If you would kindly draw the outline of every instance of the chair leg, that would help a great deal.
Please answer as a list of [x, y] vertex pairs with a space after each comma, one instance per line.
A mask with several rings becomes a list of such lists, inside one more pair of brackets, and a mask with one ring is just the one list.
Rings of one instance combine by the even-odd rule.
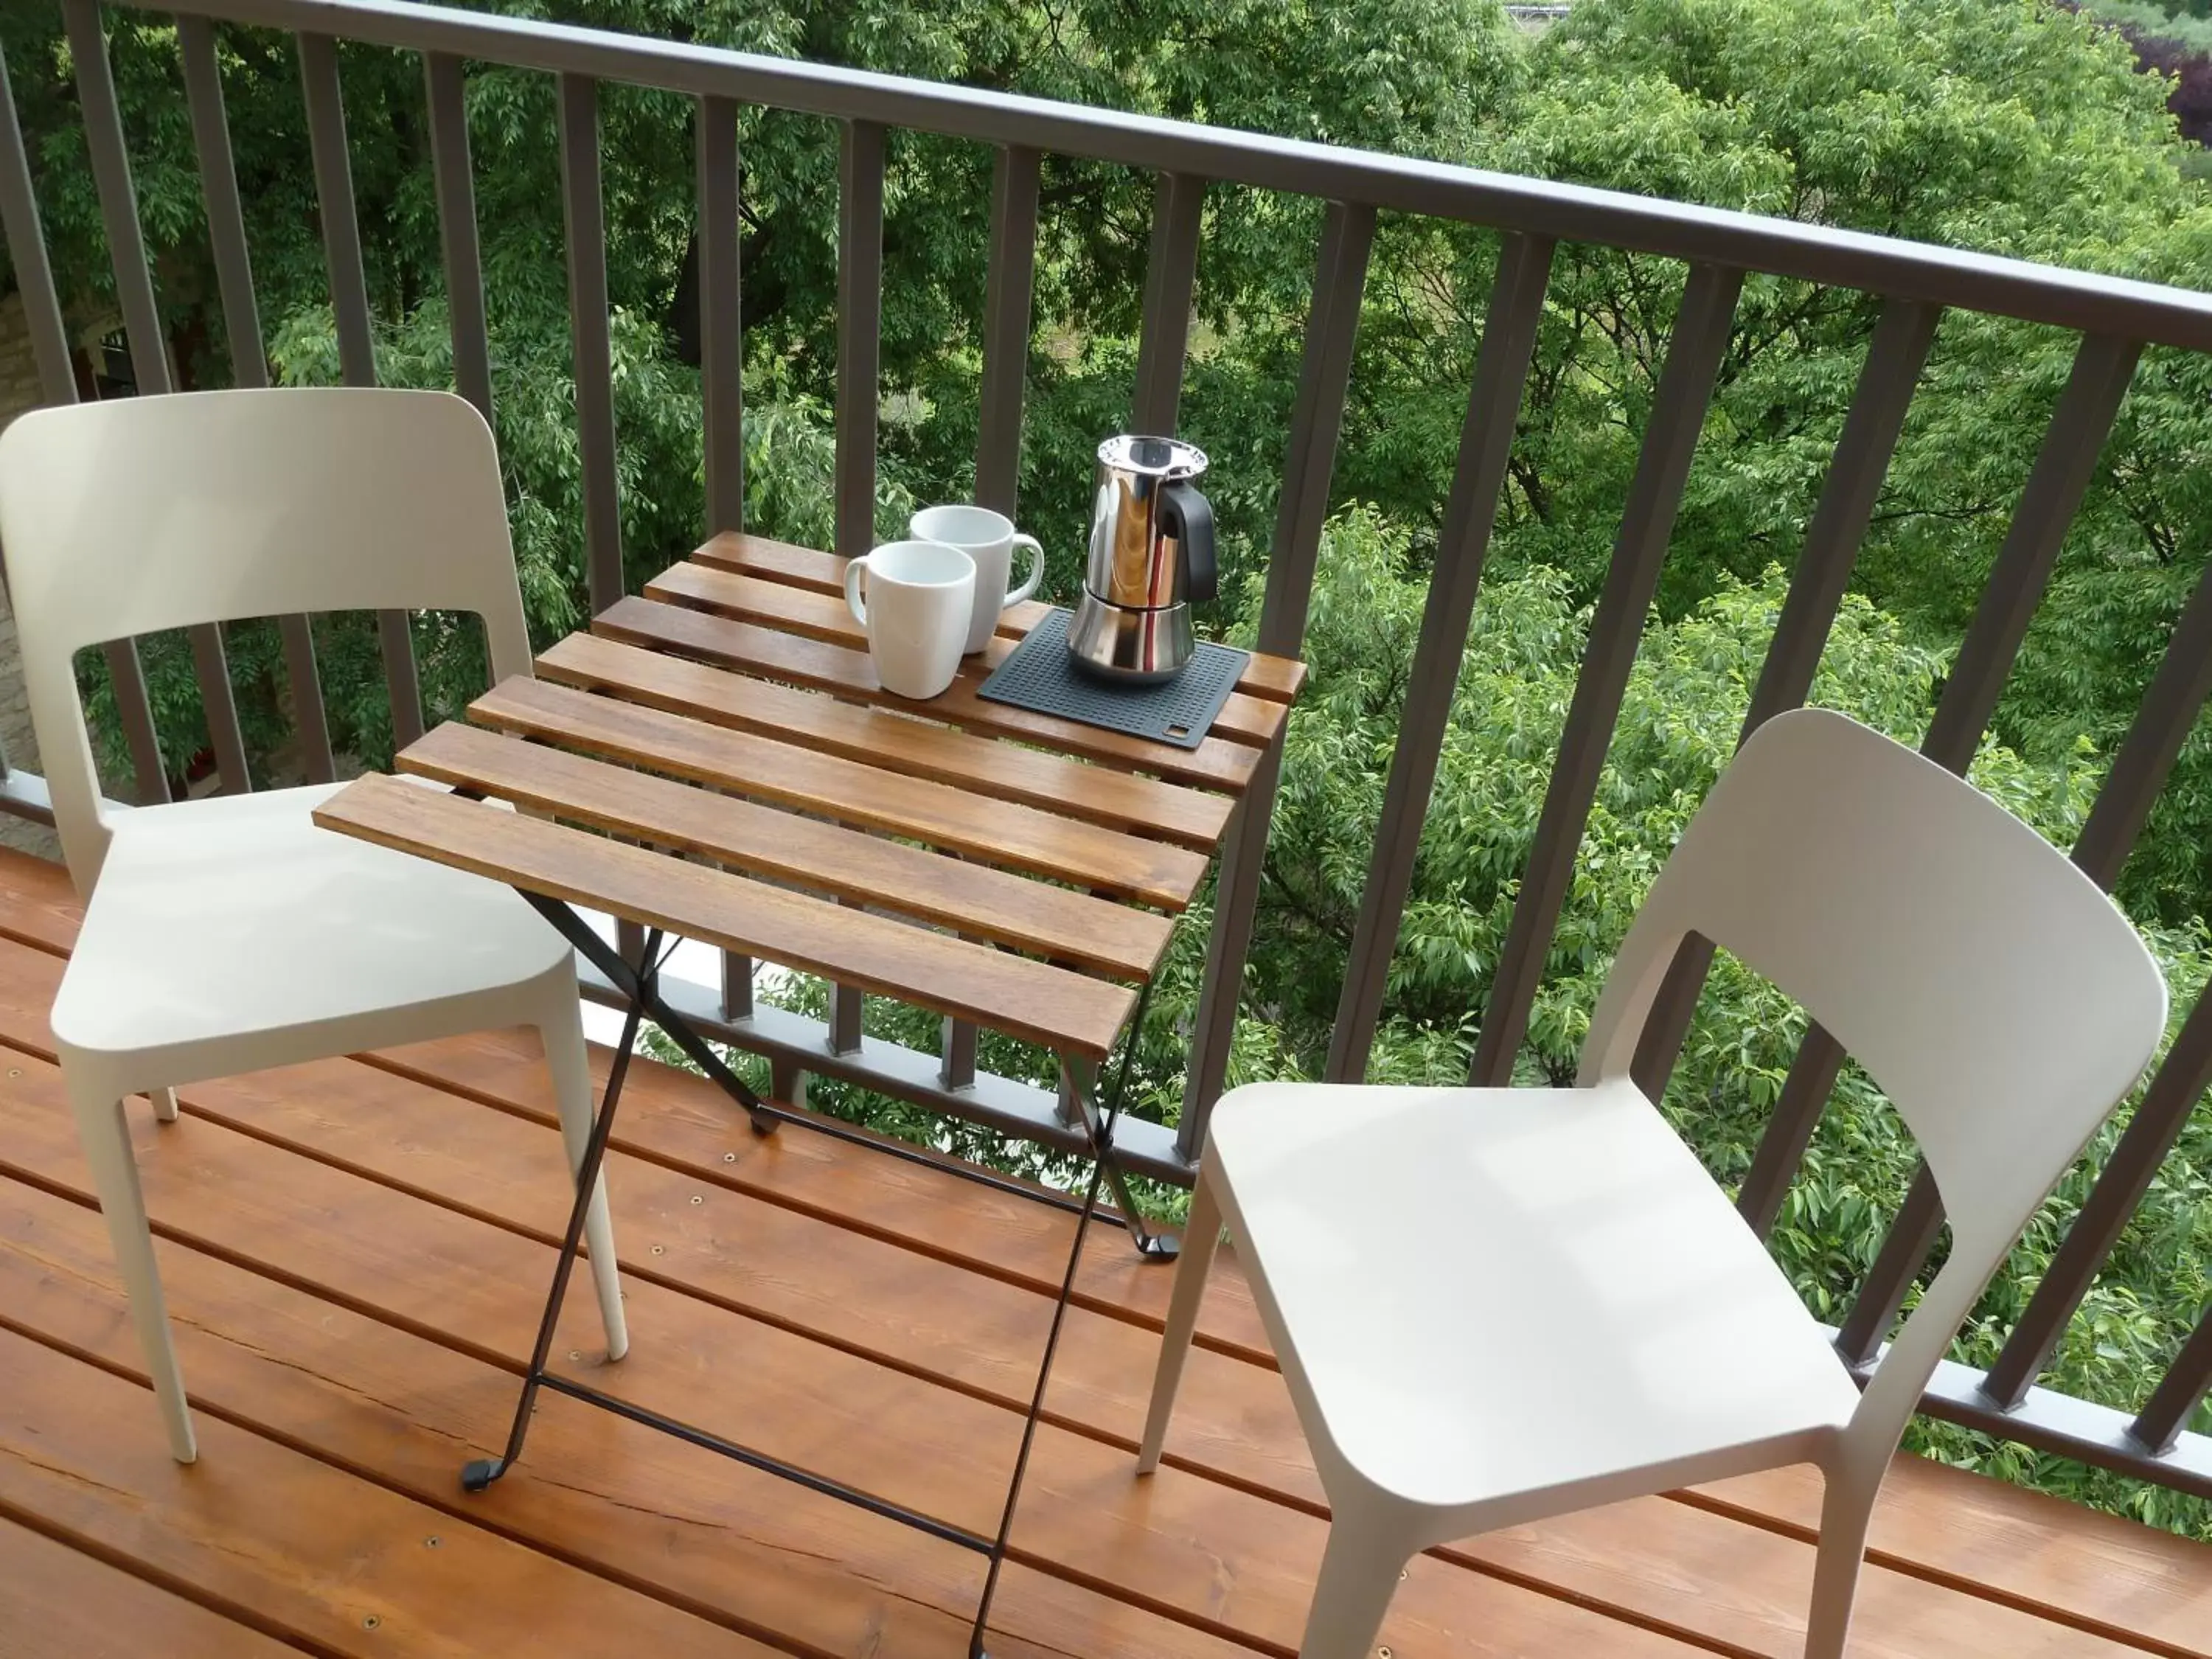
[[1375, 1650], [1376, 1637], [1410, 1553], [1394, 1538], [1387, 1540], [1381, 1531], [1344, 1515], [1331, 1527], [1297, 1659], [1369, 1659]]
[[170, 1327], [139, 1179], [120, 1097], [84, 1091], [72, 1083], [69, 1091], [81, 1144], [87, 1158], [126, 1294], [128, 1307], [161, 1409], [173, 1457], [183, 1464], [197, 1461], [196, 1441]]
[[[554, 1085], [566, 1151], [574, 1175], [584, 1158], [594, 1114], [593, 1094], [579, 1006], [573, 981], [564, 974], [550, 995], [538, 1024]], [[586, 1249], [606, 1340], [608, 1359], [619, 1360], [627, 1353], [629, 1340], [604, 1170], [600, 1172], [586, 1222]]]
[[1846, 1650], [1856, 1594], [1874, 1508], [1886, 1469], [1885, 1462], [1867, 1474], [1846, 1466], [1827, 1469], [1805, 1650], [1806, 1659], [1841, 1659]]
[[149, 1091], [148, 1097], [152, 1104], [156, 1121], [174, 1122], [179, 1119], [179, 1109], [177, 1096], [173, 1089], [161, 1089]]
[[1138, 1465], [1139, 1474], [1151, 1474], [1158, 1467], [1209, 1273], [1221, 1236], [1221, 1215], [1211, 1175], [1201, 1162], [1183, 1234]]

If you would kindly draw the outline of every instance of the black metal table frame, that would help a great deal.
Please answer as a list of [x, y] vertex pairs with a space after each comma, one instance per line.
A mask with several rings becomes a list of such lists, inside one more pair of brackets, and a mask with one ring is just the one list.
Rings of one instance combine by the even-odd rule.
[[[1081, 1200], [866, 1133], [814, 1114], [799, 1113], [762, 1099], [658, 992], [663, 930], [649, 930], [635, 965], [565, 902], [517, 888], [521, 896], [611, 982], [627, 1004], [623, 1031], [575, 1176], [575, 1194], [503, 1455], [467, 1463], [460, 1478], [471, 1493], [484, 1491], [519, 1460], [540, 1388], [581, 1401], [988, 1558], [989, 1566], [968, 1645], [969, 1659], [987, 1659], [983, 1640], [1056, 1352], [1091, 1222], [1112, 1219], [1098, 1209], [1102, 1188], [1110, 1183], [1124, 1224], [1140, 1254], [1152, 1261], [1174, 1260], [1176, 1239], [1146, 1228], [1113, 1156], [1113, 1132], [1124, 1103], [1133, 1049], [1150, 994], [1149, 978], [1139, 989], [1109, 1099], [1101, 1111], [1081, 1086], [1075, 1092], [1093, 1169]], [[787, 1122], [1076, 1214], [1075, 1235], [1048, 1332], [999, 1527], [994, 1537], [984, 1536], [553, 1373], [548, 1368], [552, 1342], [641, 1025], [648, 1018], [748, 1114], [754, 1133], [765, 1136]]]

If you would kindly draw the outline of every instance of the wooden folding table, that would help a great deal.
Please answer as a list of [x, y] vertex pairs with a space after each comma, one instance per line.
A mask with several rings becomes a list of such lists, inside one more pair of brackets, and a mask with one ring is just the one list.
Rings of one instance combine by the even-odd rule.
[[[1190, 750], [982, 700], [976, 688], [1045, 612], [1033, 603], [1009, 609], [994, 641], [938, 699], [914, 704], [882, 691], [842, 593], [843, 560], [757, 538], [724, 534], [544, 653], [535, 678], [510, 678], [400, 753], [396, 769], [448, 790], [375, 774], [356, 781], [317, 811], [323, 827], [504, 882], [517, 890], [613, 984], [627, 1003], [625, 1025], [580, 1169], [574, 1206], [505, 1454], [470, 1464], [464, 1483], [481, 1491], [518, 1458], [539, 1388], [587, 1401], [990, 1557], [970, 1650], [977, 1656], [1068, 1299], [1103, 1182], [1115, 1188], [1120, 1220], [1156, 1259], [1173, 1255], [1173, 1241], [1147, 1231], [1129, 1200], [1112, 1147], [1136, 1026], [1177, 915], [1195, 894], [1267, 745], [1278, 741], [1304, 665], [1255, 654], [1210, 732]], [[1079, 1213], [998, 1534], [990, 1539], [635, 1406], [548, 1370], [551, 1340], [639, 1030], [652, 1020], [741, 1106], [761, 1134], [787, 1123], [925, 1158], [755, 1094], [659, 991], [665, 936], [695, 939], [1037, 1043], [1060, 1057], [1094, 1167], [1082, 1201], [963, 1167], [972, 1177]], [[607, 943], [578, 909], [609, 914], [648, 930], [634, 960]], [[1124, 1030], [1132, 1034], [1103, 1103], [1095, 1086]]]

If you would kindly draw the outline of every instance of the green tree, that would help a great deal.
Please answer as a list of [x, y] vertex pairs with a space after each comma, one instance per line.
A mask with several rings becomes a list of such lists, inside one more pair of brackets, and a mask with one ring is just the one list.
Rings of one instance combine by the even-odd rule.
[[[491, 9], [813, 59], [1419, 150], [1480, 109], [1507, 55], [1492, 0], [1281, 6], [1098, 0], [1054, 14], [1004, 0], [823, 6], [714, 0], [501, 0]], [[550, 77], [471, 63], [466, 84], [499, 428], [533, 625], [550, 635], [580, 614], [583, 583], [553, 87]], [[608, 85], [600, 106], [626, 550], [634, 580], [680, 557], [696, 537], [701, 495], [697, 385], [679, 349], [694, 216], [691, 103], [676, 95]], [[835, 344], [836, 131], [830, 122], [751, 109], [741, 124], [751, 524], [768, 533], [826, 543], [824, 471]], [[987, 244], [988, 150], [903, 132], [892, 135], [887, 180], [883, 347], [884, 528], [917, 496], [958, 496], [969, 488]], [[1031, 498], [1056, 550], [1055, 582], [1069, 584], [1090, 447], [1125, 422], [1150, 211], [1150, 183], [1122, 170], [1054, 159], [1046, 173], [1037, 309], [1065, 349], [1039, 349], [1032, 362], [1032, 428], [1052, 442], [1031, 444]], [[439, 241], [419, 63], [410, 55], [344, 45], [340, 61], [381, 377], [392, 384], [447, 384]], [[225, 88], [269, 353], [287, 381], [333, 380], [337, 359], [296, 63], [285, 37], [228, 25], [218, 31]], [[144, 14], [115, 12], [110, 48], [161, 307], [184, 386], [223, 385], [231, 374], [171, 23]], [[1, 17], [64, 303], [80, 327], [111, 315], [112, 286], [58, 9], [27, 5]], [[1200, 300], [1213, 325], [1286, 312], [1310, 246], [1314, 214], [1257, 192], [1222, 191], [1212, 207]], [[390, 750], [376, 655], [363, 621], [325, 623], [320, 641], [338, 744], [368, 762]], [[159, 724], [173, 763], [204, 742], [183, 641], [161, 639], [147, 650]], [[232, 641], [252, 748], [265, 756], [281, 741], [280, 667], [267, 631], [243, 629]], [[1244, 434], [1255, 402], [1281, 443], [1280, 342], [1241, 377], [1228, 430]], [[442, 635], [426, 628], [417, 642], [434, 712], [452, 708], [477, 672], [472, 656], [441, 657]], [[1232, 557], [1258, 544], [1273, 506], [1255, 497], [1232, 526]]]
[[[1613, 0], [1578, 8], [1534, 46], [1517, 90], [1468, 157], [1502, 168], [2186, 284], [2202, 280], [2212, 220], [2155, 79], [2138, 73], [2122, 40], [2039, 0], [1911, 0], [1873, 9], [1815, 0]], [[2207, 367], [2194, 355], [2151, 352], [2116, 428], [1996, 726], [2014, 746], [2051, 760], [2085, 733], [2111, 753], [2212, 544], [2201, 456], [2211, 437]], [[1856, 569], [1856, 585], [1924, 641], [1948, 645], [1962, 635], [2065, 376], [2075, 341], [2059, 331], [1954, 313], [1945, 319]], [[1868, 297], [1758, 276], [1747, 283], [1661, 585], [1661, 611], [1678, 617], [1731, 578], [1794, 559], [1877, 313]], [[1679, 266], [1572, 245], [1561, 248], [1494, 556], [1502, 568], [1550, 562], [1591, 596], [1604, 568], [1682, 283]], [[1425, 226], [1402, 228], [1369, 313], [1346, 484], [1410, 523], [1412, 501], [1436, 512], [1495, 258], [1486, 237]], [[2212, 872], [2212, 733], [2195, 736], [2124, 890], [2139, 910], [2178, 922], [2204, 911]]]

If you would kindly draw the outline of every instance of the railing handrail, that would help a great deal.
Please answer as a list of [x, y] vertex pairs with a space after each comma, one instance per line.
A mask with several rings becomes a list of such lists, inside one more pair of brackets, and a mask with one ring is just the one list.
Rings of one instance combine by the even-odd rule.
[[1601, 243], [1635, 252], [1744, 270], [2192, 349], [2212, 350], [2212, 294], [1832, 227], [1408, 157], [982, 88], [574, 26], [389, 0], [182, 0], [173, 12], [500, 62], [509, 66], [587, 76], [848, 120], [856, 120], [1417, 214], [1545, 238]]

